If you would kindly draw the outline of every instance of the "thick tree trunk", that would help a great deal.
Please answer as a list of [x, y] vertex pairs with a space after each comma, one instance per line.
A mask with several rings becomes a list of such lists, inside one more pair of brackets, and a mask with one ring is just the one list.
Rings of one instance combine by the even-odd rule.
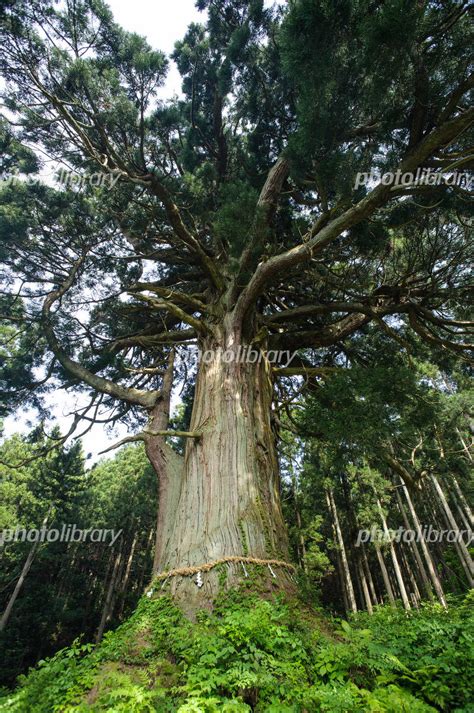
[[[279, 470], [271, 417], [272, 382], [270, 365], [256, 350], [257, 364], [241, 357], [243, 348], [229, 340], [204, 344], [198, 372], [190, 430], [201, 434], [199, 438], [188, 438], [182, 468], [176, 464], [177, 458], [161, 443], [148, 446], [148, 451], [161, 479], [155, 575], [181, 568], [193, 568], [217, 562], [227, 557], [249, 557], [265, 560], [288, 560], [287, 535], [280, 504]], [[199, 575], [195, 572], [187, 576], [172, 574], [164, 583], [164, 591], [169, 591], [191, 613], [200, 607], [210, 605], [218, 591], [223, 571], [228, 586], [240, 582], [253, 567], [247, 563], [233, 562], [203, 570]], [[285, 567], [264, 565], [260, 572], [274, 586], [290, 587], [288, 571]], [[163, 477], [163, 469], [157, 461], [156, 454], [173, 466]]]

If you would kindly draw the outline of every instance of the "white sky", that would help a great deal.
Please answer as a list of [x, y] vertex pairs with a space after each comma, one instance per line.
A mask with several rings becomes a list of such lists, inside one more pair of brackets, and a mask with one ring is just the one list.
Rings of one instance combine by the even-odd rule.
[[[195, 7], [195, 0], [108, 0], [108, 4], [111, 9], [117, 22], [125, 29], [145, 36], [153, 48], [161, 50], [168, 54], [173, 51], [175, 42], [183, 37], [189, 24], [193, 22], [205, 22], [205, 14], [198, 11]], [[181, 83], [180, 76], [174, 64], [170, 62], [170, 67], [165, 87], [165, 96], [171, 96], [175, 93], [179, 93]]]

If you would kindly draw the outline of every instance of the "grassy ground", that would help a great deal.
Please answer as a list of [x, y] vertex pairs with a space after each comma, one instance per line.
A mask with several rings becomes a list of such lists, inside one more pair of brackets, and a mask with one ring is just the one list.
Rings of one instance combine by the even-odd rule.
[[20, 680], [17, 690], [0, 695], [0, 711], [7, 713], [66, 713], [70, 711], [128, 713], [230, 713], [259, 712], [272, 713], [353, 712], [357, 711], [427, 713], [431, 711], [474, 712], [474, 624], [474, 593], [451, 604], [448, 613], [433, 603], [409, 614], [386, 607], [378, 608], [372, 617], [361, 613], [349, 621], [330, 620], [295, 601], [271, 600], [235, 591], [222, 596], [212, 612], [200, 612], [195, 623], [188, 621], [166, 596], [143, 597], [134, 615], [115, 631], [109, 633], [98, 647], [78, 642], [48, 659]]

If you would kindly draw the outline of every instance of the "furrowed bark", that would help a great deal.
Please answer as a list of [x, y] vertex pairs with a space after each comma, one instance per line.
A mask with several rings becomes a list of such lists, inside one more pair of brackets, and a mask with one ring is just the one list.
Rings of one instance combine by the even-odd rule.
[[[160, 485], [160, 512], [154, 574], [216, 562], [226, 557], [250, 557], [262, 560], [280, 560], [288, 562], [288, 545], [286, 528], [281, 511], [278, 461], [271, 421], [271, 402], [273, 389], [271, 365], [261, 356], [255, 364], [239, 357], [243, 345], [232, 330], [226, 331], [225, 325], [219, 325], [212, 336], [201, 344], [202, 359], [199, 364], [190, 431], [201, 436], [187, 440], [182, 475], [173, 481], [170, 475], [166, 476], [167, 485], [163, 493]], [[220, 587], [219, 578], [225, 577], [227, 586], [241, 582], [253, 565], [232, 562], [202, 572], [202, 577], [174, 575], [164, 579], [162, 586], [192, 615], [200, 607], [210, 606]], [[292, 588], [286, 568], [262, 566], [261, 572], [272, 588]], [[156, 462], [156, 440], [151, 437], [147, 446], [151, 458]], [[222, 355], [231, 353], [235, 356], [230, 362]], [[159, 458], [167, 457], [162, 443]]]
[[171, 534], [171, 525], [173, 516], [178, 504], [178, 497], [181, 480], [183, 476], [183, 458], [176, 453], [166, 441], [166, 435], [169, 421], [171, 396], [173, 380], [174, 356], [171, 354], [168, 366], [163, 378], [161, 397], [150, 413], [148, 428], [144, 431], [145, 451], [157, 475], [158, 481], [158, 506], [153, 571], [156, 571], [164, 549], [169, 541]]

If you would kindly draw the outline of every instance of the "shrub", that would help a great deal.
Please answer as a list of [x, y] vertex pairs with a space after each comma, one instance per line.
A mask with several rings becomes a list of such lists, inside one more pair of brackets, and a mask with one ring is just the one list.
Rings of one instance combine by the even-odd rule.
[[69, 649], [62, 650], [20, 679], [17, 691], [0, 697], [0, 711], [7, 713], [97, 713], [104, 711], [135, 713], [250, 713], [302, 713], [306, 711], [396, 713], [426, 713], [437, 711], [468, 713], [474, 700], [472, 677], [474, 640], [473, 594], [461, 602], [451, 602], [448, 612], [434, 604], [423, 605], [419, 610], [408, 613], [387, 607], [377, 608], [372, 616], [361, 612], [348, 621], [333, 620], [333, 634], [322, 633], [319, 619], [295, 602], [268, 601], [234, 591], [219, 601], [212, 613], [202, 611], [194, 624], [187, 620], [167, 597], [143, 598], [133, 616], [114, 632], [109, 632], [97, 648], [77, 642]]

